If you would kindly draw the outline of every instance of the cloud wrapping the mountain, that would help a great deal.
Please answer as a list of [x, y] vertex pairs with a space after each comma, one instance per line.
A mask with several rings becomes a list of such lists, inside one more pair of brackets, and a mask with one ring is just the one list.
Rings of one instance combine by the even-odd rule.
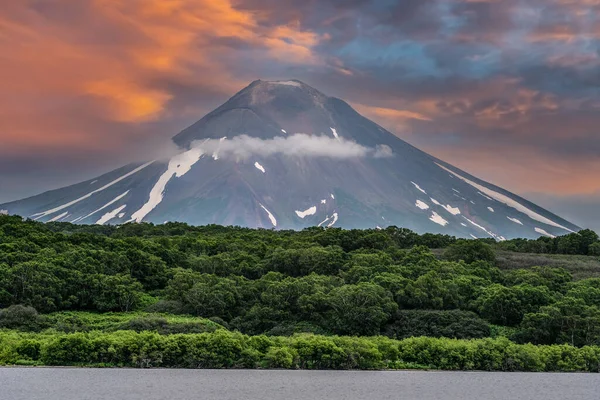
[[393, 152], [389, 146], [381, 145], [373, 149], [343, 138], [338, 139], [326, 136], [297, 133], [289, 136], [278, 136], [271, 139], [264, 139], [243, 135], [222, 139], [211, 139], [204, 141], [196, 141], [192, 143], [192, 147], [198, 147], [210, 154], [216, 154], [220, 158], [224, 159], [247, 160], [252, 157], [267, 157], [277, 155], [299, 157], [325, 157], [339, 159], [351, 159], [371, 157], [378, 158], [393, 157]]

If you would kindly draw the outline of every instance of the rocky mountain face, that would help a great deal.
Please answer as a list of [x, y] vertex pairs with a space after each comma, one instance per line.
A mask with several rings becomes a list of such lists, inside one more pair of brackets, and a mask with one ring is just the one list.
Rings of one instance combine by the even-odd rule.
[[560, 235], [579, 230], [577, 226], [512, 193], [477, 178], [415, 148], [358, 113], [342, 100], [327, 96], [299, 81], [259, 81], [252, 83], [221, 106], [172, 138], [182, 151], [168, 159], [126, 166], [85, 182], [0, 206], [0, 210], [45, 222], [54, 221], [91, 224], [120, 224], [130, 222], [154, 222], [179, 221], [197, 225], [216, 224], [283, 229], [299, 229], [310, 226], [354, 228], [381, 228], [392, 225], [409, 228], [417, 232], [445, 233], [462, 237], [492, 237], [496, 239]]

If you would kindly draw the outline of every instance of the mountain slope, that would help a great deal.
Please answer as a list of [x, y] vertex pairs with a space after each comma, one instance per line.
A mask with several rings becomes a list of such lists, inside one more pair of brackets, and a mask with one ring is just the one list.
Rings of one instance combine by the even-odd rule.
[[418, 232], [439, 232], [465, 237], [493, 237], [497, 239], [563, 234], [580, 229], [565, 220], [503, 189], [485, 182], [415, 148], [356, 112], [344, 101], [327, 96], [299, 81], [255, 81], [224, 104], [172, 138], [183, 151], [169, 160], [127, 166], [86, 182], [0, 206], [9, 212], [44, 221], [64, 221], [79, 223], [106, 223], [183, 221], [193, 224], [212, 223], [283, 229], [296, 229], [315, 225], [351, 228], [370, 228], [394, 225], [410, 228]]

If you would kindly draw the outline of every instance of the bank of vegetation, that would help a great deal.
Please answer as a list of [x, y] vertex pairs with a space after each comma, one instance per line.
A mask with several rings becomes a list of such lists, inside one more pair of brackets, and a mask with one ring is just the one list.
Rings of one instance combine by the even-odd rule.
[[565, 255], [563, 264], [525, 265], [521, 268], [504, 268], [498, 254], [565, 254], [597, 261], [598, 236], [589, 230], [561, 237], [496, 243], [490, 240], [460, 240], [446, 235], [418, 235], [406, 229], [392, 227], [381, 230], [350, 230], [311, 228], [299, 232], [247, 229], [238, 227], [132, 224], [121, 226], [80, 226], [64, 223], [43, 224], [13, 216], [0, 216], [0, 364], [101, 365], [149, 367], [226, 368], [424, 368], [545, 371], [598, 371], [600, 336], [600, 271], [589, 268], [582, 280]]

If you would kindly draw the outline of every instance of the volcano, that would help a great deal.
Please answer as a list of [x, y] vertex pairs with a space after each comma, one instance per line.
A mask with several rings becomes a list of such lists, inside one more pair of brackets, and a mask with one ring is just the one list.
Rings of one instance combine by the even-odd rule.
[[257, 80], [236, 94], [224, 104], [172, 138], [181, 151], [168, 159], [128, 165], [87, 181], [0, 206], [0, 210], [45, 222], [57, 221], [84, 224], [118, 224], [137, 222], [163, 223], [177, 221], [197, 225], [214, 224], [283, 229], [300, 229], [312, 226], [354, 228], [383, 228], [394, 225], [423, 233], [428, 232], [475, 238], [490, 237], [499, 240], [517, 237], [556, 236], [579, 230], [577, 226], [506, 190], [481, 180], [412, 146], [358, 113], [342, 100], [328, 96], [299, 81], [265, 81]]

